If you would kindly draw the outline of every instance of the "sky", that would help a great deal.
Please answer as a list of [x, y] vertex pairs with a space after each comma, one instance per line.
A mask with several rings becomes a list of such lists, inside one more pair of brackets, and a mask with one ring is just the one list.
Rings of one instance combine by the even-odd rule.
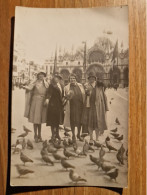
[[[82, 41], [87, 41], [87, 47], [89, 48], [93, 45], [95, 40], [100, 36], [104, 36], [108, 37], [115, 43], [118, 38], [119, 47], [122, 41], [123, 41], [124, 48], [128, 48], [129, 41], [128, 32], [128, 6], [121, 7], [91, 8], [56, 8], [34, 8], [16, 7], [15, 14], [15, 24], [14, 49], [22, 51], [23, 49], [26, 60], [32, 60], [38, 63], [42, 63], [46, 59], [55, 54], [55, 48], [71, 52], [72, 48], [74, 52], [78, 47], [83, 47]], [[104, 31], [112, 31], [112, 35], [105, 34], [104, 35]]]

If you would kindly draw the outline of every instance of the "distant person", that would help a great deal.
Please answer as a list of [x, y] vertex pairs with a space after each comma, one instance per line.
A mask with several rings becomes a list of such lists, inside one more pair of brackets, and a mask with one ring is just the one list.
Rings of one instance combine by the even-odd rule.
[[[49, 86], [49, 85], [45, 78], [46, 77], [46, 73], [42, 72], [39, 72], [37, 75], [37, 80], [34, 81], [27, 86], [23, 86], [24, 89], [26, 89], [26, 101], [25, 112], [24, 116], [28, 118], [29, 122], [33, 123], [34, 129], [34, 136], [35, 142], [40, 142], [42, 141], [41, 132], [41, 125], [42, 123], [46, 123], [46, 108], [44, 105], [45, 100], [46, 96], [47, 89]], [[30, 92], [32, 93], [29, 93]]]
[[77, 136], [77, 137], [80, 141], [84, 141], [83, 140], [80, 135], [81, 133], [82, 117], [83, 109], [85, 98], [85, 91], [83, 85], [77, 82], [76, 75], [74, 74], [70, 74], [69, 79], [70, 83], [67, 85], [66, 85], [64, 89], [65, 95], [68, 99], [68, 100], [65, 106], [65, 110], [64, 125], [66, 127], [71, 127], [72, 135], [72, 139], [75, 143], [76, 140], [75, 129], [76, 126], [78, 131]]
[[62, 99], [64, 95], [64, 89], [62, 83], [62, 77], [60, 74], [56, 73], [51, 81], [51, 82], [47, 91], [46, 100], [45, 104], [47, 104], [48, 105], [47, 110], [47, 115], [46, 124], [47, 126], [51, 126], [51, 138], [50, 142], [54, 142], [54, 141], [56, 138], [60, 140], [61, 140], [61, 138], [59, 134], [59, 125], [62, 125], [63, 123], [64, 116], [64, 112], [62, 103]]

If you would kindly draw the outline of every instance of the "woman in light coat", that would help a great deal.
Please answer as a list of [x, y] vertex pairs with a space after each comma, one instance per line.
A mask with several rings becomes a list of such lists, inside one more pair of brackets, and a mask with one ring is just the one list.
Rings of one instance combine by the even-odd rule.
[[24, 116], [29, 119], [27, 120], [32, 123], [33, 123], [34, 131], [34, 136], [35, 142], [42, 141], [41, 132], [41, 125], [42, 123], [46, 123], [46, 108], [44, 105], [45, 100], [46, 96], [47, 89], [49, 85], [48, 86], [48, 82], [45, 80], [46, 74], [43, 72], [41, 72], [37, 74], [37, 80], [31, 83], [27, 86], [22, 87], [25, 89], [26, 89], [26, 98], [25, 111]]

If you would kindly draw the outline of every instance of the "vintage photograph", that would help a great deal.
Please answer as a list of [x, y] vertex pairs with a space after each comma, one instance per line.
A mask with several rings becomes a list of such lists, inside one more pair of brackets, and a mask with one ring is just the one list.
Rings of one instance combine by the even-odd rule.
[[15, 26], [13, 56], [12, 87], [11, 128], [11, 149], [10, 186], [92, 186], [127, 187], [128, 171], [128, 123], [129, 109], [128, 105], [129, 85], [129, 59], [128, 6], [120, 7], [78, 8], [36, 8], [16, 7], [15, 14]]

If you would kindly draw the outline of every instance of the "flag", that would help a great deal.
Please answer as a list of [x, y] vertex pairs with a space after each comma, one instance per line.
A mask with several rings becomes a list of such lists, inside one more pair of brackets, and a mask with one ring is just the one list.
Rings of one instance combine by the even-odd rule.
[[117, 39], [114, 49], [112, 59], [111, 61], [114, 61], [116, 57], [118, 60], [118, 41]]
[[55, 52], [54, 64], [53, 75], [57, 72], [57, 48]]

